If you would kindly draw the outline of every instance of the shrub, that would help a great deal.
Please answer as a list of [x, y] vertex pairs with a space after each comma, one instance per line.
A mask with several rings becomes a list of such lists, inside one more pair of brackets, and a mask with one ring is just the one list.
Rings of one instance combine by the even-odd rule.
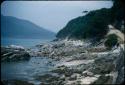
[[108, 37], [108, 38], [105, 43], [104, 43], [106, 47], [110, 49], [111, 48], [117, 44], [118, 42], [117, 36], [114, 34], [110, 34]]

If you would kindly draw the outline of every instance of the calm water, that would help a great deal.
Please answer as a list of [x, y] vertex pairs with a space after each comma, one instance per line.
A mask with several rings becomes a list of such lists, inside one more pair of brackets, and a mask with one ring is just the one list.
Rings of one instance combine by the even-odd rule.
[[34, 79], [36, 77], [40, 75], [42, 75], [46, 73], [54, 68], [54, 65], [59, 61], [55, 61], [49, 58], [43, 57], [32, 57], [29, 61], [13, 62], [2, 62], [1, 65], [1, 79], [3, 80], [7, 80], [16, 79], [25, 80], [29, 81], [33, 83], [36, 81], [37, 84], [38, 81]]
[[26, 47], [31, 47], [41, 43], [43, 43], [51, 41], [51, 39], [43, 39], [45, 40], [41, 39], [23, 39], [9, 38], [1, 38], [1, 44], [2, 46], [13, 45], [18, 45], [28, 48]]

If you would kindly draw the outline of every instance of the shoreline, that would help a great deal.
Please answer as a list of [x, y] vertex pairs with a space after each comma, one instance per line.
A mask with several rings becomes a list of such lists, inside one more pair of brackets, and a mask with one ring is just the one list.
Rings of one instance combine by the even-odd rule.
[[[123, 81], [123, 78], [118, 82], [117, 79], [123, 73], [122, 71], [124, 67], [123, 64], [124, 62], [120, 63], [122, 64], [122, 67], [120, 68], [116, 67], [121, 64], [117, 62], [121, 62], [121, 59], [125, 56], [123, 55], [124, 51], [124, 48], [123, 51], [119, 47], [115, 49], [115, 48], [111, 50], [106, 50], [106, 48], [101, 44], [97, 46], [91, 46], [91, 43], [80, 41], [71, 41], [63, 40], [61, 41], [55, 41], [53, 42], [36, 45], [34, 49], [30, 48], [27, 50], [26, 51], [31, 57], [34, 56], [38, 56], [47, 57], [60, 62], [59, 64], [55, 65], [55, 69], [53, 69], [51, 74], [46, 74], [42, 76], [39, 76], [38, 80], [42, 81], [41, 82], [41, 84], [54, 84], [65, 85], [69, 85], [76, 84], [74, 85], [81, 84], [103, 84], [101, 83], [110, 84], [115, 84]], [[57, 74], [59, 76], [54, 76], [53, 74]], [[116, 75], [116, 73], [118, 74], [120, 75]], [[49, 79], [49, 83], [48, 81], [47, 79]], [[121, 46], [124, 47], [124, 45]], [[118, 73], [122, 72], [121, 73], [121, 74]]]

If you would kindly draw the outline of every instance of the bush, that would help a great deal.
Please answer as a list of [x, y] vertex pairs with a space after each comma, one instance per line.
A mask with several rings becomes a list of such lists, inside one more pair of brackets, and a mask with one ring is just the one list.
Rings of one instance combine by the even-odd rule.
[[118, 42], [117, 36], [114, 34], [112, 34], [108, 36], [108, 38], [105, 43], [104, 43], [107, 48], [111, 48], [117, 44]]

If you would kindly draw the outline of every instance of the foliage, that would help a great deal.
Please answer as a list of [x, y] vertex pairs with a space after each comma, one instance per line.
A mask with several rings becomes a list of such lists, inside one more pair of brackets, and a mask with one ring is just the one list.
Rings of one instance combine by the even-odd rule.
[[108, 28], [107, 25], [110, 24], [114, 24], [114, 22], [118, 21], [116, 22], [118, 22], [118, 24], [116, 24], [118, 27], [119, 21], [118, 20], [121, 20], [123, 17], [123, 10], [118, 2], [118, 0], [114, 0], [114, 4], [113, 7], [108, 9], [104, 8], [97, 10], [91, 11], [87, 14], [84, 16], [79, 17], [71, 20], [72, 21], [69, 21], [67, 25], [57, 33], [56, 37], [59, 38], [66, 38], [66, 37], [70, 38], [83, 39], [88, 39], [86, 38], [91, 39], [96, 38], [100, 39], [104, 37], [104, 36], [107, 32]]
[[90, 38], [99, 37], [103, 37], [107, 32], [107, 24], [111, 22], [113, 18], [112, 19], [111, 11], [110, 13], [109, 9], [104, 8], [99, 10], [89, 12], [86, 16], [79, 17], [70, 21], [63, 29], [58, 32], [57, 37], [60, 38], [64, 38], [68, 36], [71, 38], [71, 37], [76, 38]]
[[108, 38], [105, 43], [104, 43], [107, 48], [111, 48], [117, 44], [118, 42], [117, 36], [114, 34], [112, 34], [108, 36]]

